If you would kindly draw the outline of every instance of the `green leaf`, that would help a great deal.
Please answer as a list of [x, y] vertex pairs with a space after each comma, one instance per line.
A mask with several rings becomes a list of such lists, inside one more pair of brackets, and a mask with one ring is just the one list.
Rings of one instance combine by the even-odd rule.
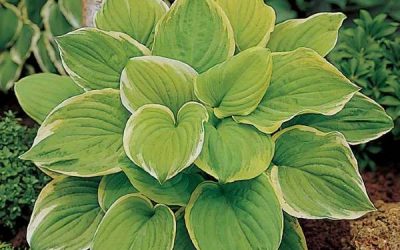
[[129, 180], [123, 172], [104, 176], [101, 180], [98, 191], [98, 198], [100, 206], [103, 210], [105, 212], [120, 198], [125, 195], [139, 192], [134, 188]]
[[180, 173], [162, 184], [156, 179], [150, 175], [144, 170], [133, 163], [128, 159], [123, 162], [121, 167], [135, 188], [140, 191], [139, 192], [155, 202], [170, 205], [186, 206], [189, 200], [191, 195], [195, 189], [204, 179], [199, 173], [194, 173], [190, 168]]
[[199, 155], [202, 148], [204, 137], [204, 132], [203, 123], [208, 120], [208, 115], [206, 110], [200, 103], [190, 102], [183, 106], [175, 117], [171, 110], [164, 106], [156, 104], [149, 104], [141, 107], [130, 118], [125, 129], [124, 136], [124, 145], [125, 151], [130, 159], [137, 165], [143, 169], [162, 183], [173, 177], [186, 168], [190, 166]]
[[178, 60], [186, 63], [193, 67], [197, 72], [201, 73], [218, 64], [225, 61], [234, 54], [235, 46], [233, 30], [225, 14], [219, 6], [212, 0], [177, 0], [172, 6], [170, 10], [160, 21], [157, 26], [153, 48], [153, 54]]
[[10, 51], [12, 57], [15, 62], [19, 64], [23, 64], [28, 57], [29, 57], [31, 53], [32, 47], [34, 45], [33, 41], [38, 38], [40, 32], [36, 25], [30, 22], [26, 22], [28, 23], [24, 23], [17, 39]]
[[104, 214], [98, 204], [97, 193], [99, 182], [99, 178], [88, 178], [84, 179], [72, 177], [58, 178], [49, 183], [41, 192], [35, 204], [34, 210], [27, 231], [27, 241], [32, 249], [86, 249], [90, 246], [97, 228]]
[[50, 53], [54, 53], [54, 50], [51, 44], [49, 38], [50, 40], [49, 34], [45, 32], [41, 32], [39, 36], [37, 37], [37, 41], [34, 41], [34, 44], [36, 44], [32, 49], [38, 64], [40, 68], [43, 72], [58, 73], [58, 69], [55, 66], [50, 55]]
[[212, 68], [206, 72], [201, 74], [196, 80], [195, 87], [196, 96], [204, 103], [213, 108], [217, 117], [221, 118], [228, 117], [232, 115], [248, 115], [256, 108], [262, 99], [270, 83], [272, 71], [272, 57], [269, 50], [262, 48], [253, 48], [243, 52]]
[[311, 219], [354, 219], [374, 210], [374, 206], [369, 199], [362, 180], [357, 168], [357, 162], [343, 135], [337, 132], [323, 133], [313, 128], [302, 126], [295, 126], [286, 129], [274, 135], [276, 146], [275, 154], [271, 171], [271, 178], [284, 210], [292, 216]]
[[21, 73], [21, 66], [14, 62], [9, 52], [5, 51], [0, 54], [0, 91], [5, 92], [6, 92], [12, 87], [14, 83], [19, 77]]
[[305, 250], [309, 249], [307, 247], [306, 240], [301, 227], [297, 219], [285, 213], [284, 214], [284, 228], [282, 241], [280, 247], [279, 245], [279, 250]]
[[127, 249], [147, 249], [168, 250], [172, 249], [174, 242], [176, 227], [175, 218], [173, 213], [167, 206], [159, 204], [153, 207], [152, 202], [141, 195], [134, 194], [132, 195], [127, 195], [117, 200], [104, 217], [95, 235], [94, 242], [92, 248], [94, 250]]
[[218, 249], [222, 250], [227, 249], [278, 249], [281, 239], [283, 227], [283, 217], [281, 207], [272, 187], [266, 175], [264, 173], [255, 179], [244, 181], [240, 181], [224, 185], [211, 182], [205, 182], [199, 186], [193, 194], [185, 212], [185, 219], [188, 230], [192, 240], [197, 249]]
[[48, 0], [46, 4], [43, 7], [41, 11], [42, 16], [45, 29], [48, 33], [49, 31], [52, 36], [58, 36], [63, 35], [73, 30], [73, 28], [64, 16], [60, 9], [60, 7], [58, 3], [53, 0]]
[[268, 167], [272, 159], [274, 151], [274, 145], [270, 136], [260, 132], [255, 128], [251, 126], [237, 123], [230, 118], [226, 118], [218, 123], [214, 124], [210, 122], [205, 125], [205, 139], [202, 152], [195, 162], [198, 167], [218, 180], [223, 183], [254, 178], [264, 172]]
[[337, 131], [343, 134], [348, 142], [353, 145], [365, 143], [378, 138], [390, 131], [394, 127], [392, 118], [386, 114], [384, 109], [371, 99], [362, 94], [358, 93], [344, 106], [343, 110], [336, 114], [331, 116], [315, 115], [312, 114], [299, 116], [289, 122], [288, 125], [292, 125], [299, 124], [313, 127], [323, 132], [328, 132]]
[[274, 30], [275, 22], [276, 18], [274, 9], [264, 3], [263, 0], [215, 0], [222, 8], [226, 14], [232, 26], [234, 32], [236, 44], [239, 50], [245, 50], [256, 46], [265, 47], [270, 37], [271, 32]]
[[23, 3], [25, 5], [27, 13], [29, 19], [40, 27], [42, 27], [42, 23], [41, 12], [42, 7], [46, 4], [47, 0], [24, 0]]
[[268, 133], [272, 133], [279, 129], [282, 124], [297, 115], [309, 113], [332, 115], [340, 111], [343, 107], [359, 89], [342, 75], [343, 74], [314, 51], [306, 48], [302, 48], [291, 52], [277, 53], [273, 53], [273, 61], [272, 78], [271, 83], [263, 99], [255, 111], [247, 116], [235, 116], [234, 119], [239, 122], [253, 125], [263, 132]]
[[83, 89], [76, 85], [69, 77], [46, 73], [40, 73], [42, 74], [37, 74], [26, 77], [16, 83], [14, 90], [19, 103], [25, 112], [36, 121], [41, 124], [50, 112], [63, 101], [69, 98], [84, 93]]
[[121, 80], [121, 98], [125, 107], [133, 113], [142, 106], [148, 104], [159, 104], [170, 108], [175, 115], [185, 103], [196, 100], [194, 93], [194, 80], [197, 75], [196, 71], [186, 64], [178, 61], [166, 58], [154, 56], [146, 56], [144, 57], [134, 58], [129, 61], [122, 73]]
[[184, 213], [185, 209], [181, 208], [175, 213], [176, 221], [176, 235], [173, 250], [194, 250], [196, 249], [191, 240], [187, 230], [184, 218]]
[[14, 6], [10, 4], [6, 3], [1, 3], [0, 6], [0, 51], [4, 50], [8, 47], [12, 45], [16, 38], [21, 28], [22, 28], [21, 15], [18, 9]]
[[113, 32], [107, 32], [92, 28], [82, 28], [57, 38], [57, 42], [60, 49], [64, 67], [68, 73], [76, 82], [87, 90], [109, 88], [119, 88], [120, 77], [123, 69], [130, 58], [149, 54], [148, 49], [123, 33]]
[[73, 97], [65, 101], [56, 108], [45, 120], [39, 130], [37, 136], [31, 149], [21, 157], [26, 160], [31, 160], [41, 167], [45, 168], [49, 170], [67, 175], [87, 177], [104, 175], [118, 172], [120, 170], [118, 162], [122, 158], [126, 157], [122, 145], [122, 137], [125, 125], [129, 117], [128, 112], [124, 109], [119, 97], [119, 91], [111, 89], [102, 89], [88, 92], [78, 96]]
[[58, 3], [59, 6], [61, 11], [70, 24], [75, 28], [80, 28], [83, 24], [83, 14], [82, 12], [83, 8], [82, 4], [82, 0], [59, 0]]
[[342, 13], [319, 13], [304, 19], [295, 19], [289, 20], [277, 25], [273, 33], [267, 46], [269, 48], [274, 52], [282, 52], [291, 51], [303, 47], [309, 48], [314, 50], [324, 57], [335, 47], [338, 37], [338, 32], [346, 16]]
[[149, 48], [152, 46], [154, 38], [155, 27], [158, 22], [168, 11], [168, 6], [161, 0], [105, 0], [100, 9], [95, 16], [94, 22], [97, 28], [108, 31], [117, 31], [125, 33], [132, 37]]

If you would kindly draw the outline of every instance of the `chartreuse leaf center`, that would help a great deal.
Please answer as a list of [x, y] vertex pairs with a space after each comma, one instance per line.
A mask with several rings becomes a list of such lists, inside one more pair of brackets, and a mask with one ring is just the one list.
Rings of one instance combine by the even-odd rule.
[[245, 116], [234, 116], [235, 120], [241, 123], [250, 124], [256, 127], [261, 131], [265, 133], [272, 133], [279, 129], [283, 122], [287, 121], [300, 114], [311, 113], [330, 115], [337, 114], [359, 89], [358, 87], [353, 84], [334, 67], [314, 51], [310, 49], [301, 48], [291, 52], [279, 53], [273, 53], [273, 66], [271, 83], [258, 107], [249, 115]]
[[229, 184], [219, 184], [211, 182], [205, 182], [199, 186], [193, 194], [185, 211], [185, 219], [187, 228], [193, 243], [197, 249], [277, 249], [280, 243], [283, 229], [283, 218], [281, 207], [273, 189], [266, 175], [263, 174], [258, 177], [251, 180], [234, 182]]
[[148, 104], [159, 104], [167, 107], [176, 115], [181, 107], [186, 103], [195, 100], [194, 91], [194, 79], [198, 75], [196, 71], [186, 64], [175, 60], [156, 56], [145, 56], [131, 59], [126, 66], [122, 73], [121, 80], [121, 98], [126, 108], [132, 112], [132, 113], [142, 106]]
[[154, 249], [168, 250], [172, 249], [176, 230], [176, 224], [173, 212], [167, 206], [159, 204], [153, 207], [152, 202], [143, 196], [136, 194], [132, 194], [121, 197], [113, 204], [104, 217], [95, 235], [92, 249], [96, 250], [123, 249]]
[[271, 175], [274, 187], [285, 211], [293, 216], [304, 218], [355, 219], [375, 209], [369, 199], [357, 168], [357, 164], [349, 146], [342, 135], [338, 132], [324, 133], [313, 128], [302, 126], [295, 126], [286, 129], [274, 135], [276, 148]]
[[186, 63], [193, 67], [197, 72], [202, 73], [219, 63], [223, 62], [234, 54], [235, 48], [234, 36], [230, 22], [222, 10], [214, 0], [179, 0], [174, 3], [168, 13], [161, 19], [156, 28], [155, 39], [152, 51], [154, 55], [166, 57], [178, 60]]
[[201, 74], [196, 78], [195, 89], [196, 96], [205, 104], [214, 108], [215, 115], [219, 118], [228, 117], [234, 115], [247, 115], [254, 111], [262, 99], [270, 83], [272, 71], [272, 56], [269, 50], [264, 48], [251, 48], [212, 68], [206, 72]]
[[118, 31], [127, 34], [149, 48], [151, 48], [153, 41], [155, 28], [157, 23], [168, 10], [167, 5], [161, 0], [105, 0], [100, 9], [95, 16], [94, 22], [97, 28], [108, 31]]
[[138, 109], [130, 118], [125, 129], [124, 136], [124, 145], [125, 151], [130, 159], [137, 165], [143, 169], [162, 183], [175, 176], [180, 172], [191, 165], [198, 156], [202, 148], [204, 139], [204, 132], [203, 123], [208, 120], [208, 115], [205, 107], [198, 103], [192, 102], [187, 102], [179, 111], [176, 119], [170, 109], [164, 106], [156, 104], [151, 104], [145, 105]]

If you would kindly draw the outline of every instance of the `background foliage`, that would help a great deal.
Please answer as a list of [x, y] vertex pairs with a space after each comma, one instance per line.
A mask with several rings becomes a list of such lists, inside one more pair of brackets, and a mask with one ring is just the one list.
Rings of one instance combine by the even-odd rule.
[[34, 164], [28, 161], [23, 161], [18, 158], [24, 152], [29, 149], [36, 133], [36, 128], [28, 128], [20, 124], [18, 120], [13, 113], [9, 112], [4, 114], [0, 121], [0, 132], [1, 136], [0, 141], [0, 225], [11, 230], [17, 229], [17, 222], [21, 220], [27, 220], [30, 212], [33, 206], [35, 200], [41, 189], [47, 183], [48, 178], [43, 174], [39, 170]]

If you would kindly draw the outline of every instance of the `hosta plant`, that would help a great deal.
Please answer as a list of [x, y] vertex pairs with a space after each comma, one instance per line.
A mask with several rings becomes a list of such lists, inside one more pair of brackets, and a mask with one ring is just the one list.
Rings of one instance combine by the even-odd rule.
[[28, 229], [28, 243], [35, 249], [306, 249], [305, 241], [296, 217], [318, 219], [354, 219], [374, 210], [357, 169], [357, 163], [349, 146], [374, 139], [389, 131], [393, 125], [391, 119], [377, 103], [359, 93], [359, 89], [323, 58], [335, 45], [344, 15], [339, 13], [321, 13], [302, 20], [291, 20], [275, 26], [275, 11], [260, 0], [176, 0], [169, 9], [162, 0], [106, 0], [95, 16], [95, 28], [83, 28], [57, 38], [63, 64], [71, 78], [45, 74], [29, 77], [17, 83], [15, 89], [22, 108], [41, 124], [32, 148], [20, 157], [35, 162], [37, 166], [55, 179], [42, 190], [36, 203]]

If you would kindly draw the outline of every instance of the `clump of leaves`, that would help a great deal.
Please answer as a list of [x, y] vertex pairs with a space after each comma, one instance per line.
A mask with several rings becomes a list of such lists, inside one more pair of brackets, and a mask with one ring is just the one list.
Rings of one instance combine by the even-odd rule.
[[[362, 87], [361, 92], [375, 100], [385, 108], [387, 112], [395, 122], [395, 127], [392, 131], [394, 139], [399, 139], [400, 133], [400, 38], [396, 32], [400, 24], [387, 19], [387, 15], [383, 14], [373, 17], [366, 11], [360, 11], [360, 18], [354, 20], [355, 27], [347, 28], [341, 32], [339, 43], [335, 50], [330, 54], [329, 59], [353, 82]], [[378, 143], [374, 143], [362, 147], [357, 155], [360, 160], [360, 166], [363, 168], [367, 167], [375, 169], [376, 165], [371, 155], [376, 154], [383, 150]]]
[[2, 226], [12, 230], [16, 230], [16, 224], [18, 220], [22, 221], [27, 219], [26, 217], [32, 209], [36, 198], [48, 179], [45, 175], [41, 173], [32, 162], [20, 160], [18, 157], [30, 147], [36, 133], [36, 129], [32, 128], [28, 128], [20, 124], [18, 120], [13, 113], [7, 112], [0, 120], [0, 132], [1, 136], [0, 141], [0, 222]]
[[19, 79], [22, 74], [29, 74], [34, 68], [26, 63], [32, 51], [42, 71], [65, 74], [59, 55], [58, 49], [54, 41], [54, 37], [67, 33], [81, 26], [82, 22], [82, 12], [81, 0], [61, 0], [57, 2], [54, 0], [30, 0], [12, 1], [0, 0], [0, 91], [7, 92], [13, 85], [15, 81]]
[[43, 189], [36, 203], [28, 229], [28, 241], [33, 249], [195, 249], [306, 249], [306, 244], [296, 217], [319, 219], [350, 219], [357, 218], [375, 209], [367, 195], [349, 144], [360, 144], [376, 138], [393, 128], [392, 120], [379, 105], [361, 93], [358, 88], [324, 58], [334, 48], [344, 15], [340, 13], [321, 13], [305, 19], [292, 20], [275, 26], [275, 11], [260, 0], [176, 0], [169, 9], [162, 0], [106, 0], [95, 16], [95, 28], [83, 28], [57, 38], [63, 63], [71, 79], [47, 74], [28, 77], [17, 83], [15, 89], [22, 107], [41, 124], [33, 147], [21, 157], [33, 161], [47, 173], [59, 176]]

